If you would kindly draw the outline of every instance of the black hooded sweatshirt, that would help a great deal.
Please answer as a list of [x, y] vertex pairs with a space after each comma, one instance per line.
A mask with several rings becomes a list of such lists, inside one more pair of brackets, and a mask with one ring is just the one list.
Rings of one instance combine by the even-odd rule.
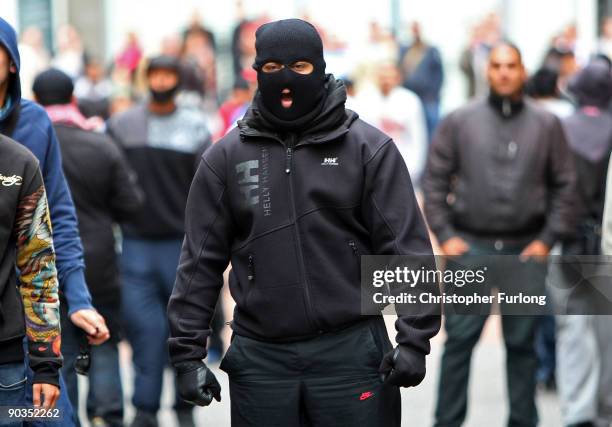
[[34, 373], [33, 383], [47, 383], [59, 386], [59, 370], [62, 364], [59, 316], [58, 284], [50, 216], [43, 179], [39, 167], [39, 162], [29, 150], [13, 140], [0, 135], [0, 365], [24, 361], [23, 337], [27, 336], [27, 350], [30, 366]]
[[[278, 135], [259, 113], [256, 100], [238, 126], [204, 154], [189, 193], [186, 214], [186, 232], [175, 285], [168, 309], [170, 328], [169, 346], [172, 363], [205, 358], [211, 320], [223, 281], [223, 272], [231, 260], [230, 291], [236, 303], [232, 325], [234, 333], [260, 340], [285, 342], [307, 339], [329, 331], [340, 330], [363, 319], [361, 312], [360, 271], [359, 254], [414, 254], [433, 256], [427, 230], [415, 198], [407, 168], [396, 146], [388, 136], [359, 119], [356, 113], [344, 109], [346, 94], [343, 84], [329, 75], [326, 80], [328, 95], [322, 110], [303, 134]], [[397, 342], [423, 354], [430, 352], [429, 340], [438, 332], [440, 325], [439, 311], [434, 307], [420, 316], [400, 316], [396, 322]]]

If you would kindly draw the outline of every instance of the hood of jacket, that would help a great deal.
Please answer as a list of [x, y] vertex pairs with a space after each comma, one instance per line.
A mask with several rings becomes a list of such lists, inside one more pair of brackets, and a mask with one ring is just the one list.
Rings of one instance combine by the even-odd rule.
[[611, 147], [612, 135], [612, 116], [607, 111], [603, 111], [593, 108], [593, 111], [582, 109], [578, 111], [563, 121], [564, 129], [566, 133], [570, 147], [576, 153], [591, 162], [596, 163], [608, 159]]
[[576, 97], [577, 101], [580, 106], [594, 106], [602, 109], [606, 109], [612, 97], [612, 78], [609, 67], [603, 63], [593, 62], [584, 67], [580, 72], [571, 79], [568, 86], [568, 90]]
[[[345, 109], [345, 104], [347, 96], [345, 87], [343, 82], [334, 78], [333, 74], [327, 74], [326, 79], [327, 95], [321, 110], [299, 134], [301, 139], [307, 139], [317, 142], [322, 142], [341, 135], [347, 132], [349, 127], [359, 117], [355, 112]], [[249, 136], [266, 134], [277, 137], [279, 131], [272, 123], [265, 119], [258, 108], [260, 94], [257, 92], [251, 105], [245, 114], [244, 119], [237, 121], [241, 136]]]
[[0, 116], [0, 122], [6, 119], [20, 102], [21, 98], [21, 94], [19, 74], [20, 66], [20, 60], [16, 33], [12, 26], [6, 21], [0, 17], [0, 44], [8, 53], [11, 59], [14, 63], [17, 69], [17, 73], [11, 76], [7, 96], [10, 97], [11, 103], [11, 107]]

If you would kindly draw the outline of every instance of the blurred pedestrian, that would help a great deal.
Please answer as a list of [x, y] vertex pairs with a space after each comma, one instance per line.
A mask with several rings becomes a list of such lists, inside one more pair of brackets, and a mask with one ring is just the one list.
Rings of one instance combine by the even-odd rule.
[[175, 35], [171, 35], [164, 38], [161, 49], [162, 55], [168, 55], [178, 58], [180, 62], [180, 84], [177, 96], [177, 104], [183, 107], [189, 107], [201, 110], [204, 106], [204, 102], [206, 91], [205, 75], [194, 58], [184, 53], [184, 45], [182, 37]]
[[137, 34], [134, 32], [128, 32], [123, 46], [121, 50], [117, 55], [115, 59], [115, 67], [128, 71], [131, 77], [133, 78], [143, 56], [143, 54]]
[[[554, 70], [558, 73], [558, 81], [557, 85], [560, 91], [563, 96], [568, 96], [567, 91], [567, 84], [570, 78], [577, 72], [579, 68], [574, 51], [566, 48], [555, 46], [553, 45], [546, 54], [543, 63], [543, 67]], [[560, 46], [564, 46], [564, 44], [560, 44]]]
[[604, 18], [601, 27], [601, 34], [600, 38], [598, 42], [598, 53], [606, 55], [610, 59], [612, 59], [612, 16], [608, 16]]
[[[596, 317], [597, 323], [597, 333], [600, 359], [601, 363], [598, 376], [600, 389], [598, 393], [597, 414], [598, 419], [606, 419], [609, 426], [612, 412], [612, 407], [610, 386], [612, 383], [612, 367], [610, 361], [612, 358], [612, 337], [609, 336], [612, 331], [612, 317], [608, 315]], [[603, 219], [602, 248], [602, 254], [608, 257], [612, 255], [612, 207], [610, 203], [612, 196], [610, 189], [612, 189], [612, 168], [609, 163], [606, 190], [605, 205]]]
[[239, 78], [244, 70], [250, 69], [255, 57], [255, 34], [256, 30], [261, 23], [259, 20], [250, 20], [242, 19], [236, 26], [233, 31], [232, 42], [232, 54], [234, 75], [234, 79]]
[[[38, 162], [34, 155], [16, 142], [0, 134], [0, 254], [0, 307], [2, 311], [0, 323], [0, 405], [6, 408], [21, 408], [29, 406], [26, 401], [26, 383], [25, 352], [23, 343], [25, 338], [30, 368], [33, 372], [31, 395], [35, 406], [47, 409], [53, 408], [60, 394], [59, 371], [62, 365], [62, 356], [60, 352], [59, 291], [49, 212], [44, 185]], [[17, 417], [10, 419], [10, 411], [5, 410], [1, 425], [18, 427], [24, 425]]]
[[236, 126], [238, 120], [243, 117], [251, 103], [257, 87], [256, 73], [245, 70], [242, 74], [240, 79], [237, 79], [229, 98], [223, 103], [219, 109], [219, 114], [223, 122], [223, 126], [221, 130], [220, 137], [224, 136], [229, 130]]
[[[56, 253], [56, 261], [60, 290], [71, 322], [97, 341], [102, 342], [108, 338], [109, 334], [104, 319], [93, 307], [84, 274], [83, 251], [77, 225], [77, 220], [74, 205], [62, 170], [60, 149], [51, 122], [42, 107], [21, 97], [19, 72], [20, 60], [15, 31], [7, 22], [0, 18], [0, 132], [14, 139], [32, 151], [39, 161], [47, 194], [52, 224], [54, 232], [53, 242]], [[64, 414], [64, 421], [59, 421], [58, 426], [72, 425], [72, 408], [62, 384], [58, 406]], [[28, 370], [28, 377], [31, 382], [33, 373]], [[28, 394], [27, 398], [31, 403], [32, 396]], [[64, 381], [60, 375], [60, 385]]]
[[59, 69], [66, 73], [74, 80], [83, 73], [86, 60], [85, 51], [80, 36], [75, 28], [69, 25], [64, 25], [59, 27], [56, 34], [57, 46], [57, 50], [51, 61], [51, 66]]
[[354, 81], [349, 77], [342, 77], [342, 82], [344, 83], [347, 96], [346, 106], [352, 109], [353, 108], [348, 106], [352, 104], [355, 102], [356, 93]]
[[[541, 276], [544, 281], [545, 264], [536, 260], [527, 261], [534, 257], [546, 256], [555, 242], [571, 230], [572, 206], [575, 189], [575, 176], [570, 153], [559, 119], [524, 98], [523, 91], [526, 75], [518, 47], [504, 41], [491, 49], [487, 73], [490, 87], [489, 98], [474, 101], [450, 114], [442, 121], [434, 139], [423, 183], [427, 219], [440, 244], [442, 255], [463, 256], [466, 264], [473, 255], [513, 255], [511, 276], [494, 257], [487, 265], [487, 275], [506, 278], [509, 287], [521, 285], [521, 281]], [[462, 315], [448, 313], [445, 318], [446, 339], [441, 364], [434, 426], [459, 426], [464, 422], [467, 410], [471, 355], [489, 315]], [[535, 403], [536, 357], [534, 343], [536, 317], [525, 315], [502, 316], [503, 333], [507, 354], [506, 373], [510, 406], [508, 426], [535, 426], [538, 421]]]
[[[157, 426], [156, 414], [159, 409], [164, 368], [168, 362], [166, 341], [168, 336], [166, 309], [175, 278], [184, 230], [184, 214], [189, 188], [202, 153], [210, 144], [210, 136], [203, 115], [195, 110], [178, 106], [174, 99], [180, 84], [180, 65], [177, 57], [159, 56], [150, 60], [146, 72], [150, 96], [148, 100], [112, 117], [108, 124], [108, 130], [125, 151], [128, 161], [136, 173], [145, 196], [145, 203], [122, 227], [124, 236], [121, 260], [122, 290], [122, 315], [128, 340], [131, 346], [135, 373], [132, 402], [137, 411], [131, 426]], [[192, 407], [177, 398], [175, 408], [181, 426], [193, 425]]]
[[355, 98], [353, 106], [363, 119], [391, 137], [397, 146], [408, 168], [413, 184], [418, 187], [424, 169], [428, 147], [426, 120], [421, 101], [415, 93], [401, 86], [401, 75], [399, 69], [394, 62], [386, 62], [378, 65], [378, 77], [376, 90], [363, 89]]
[[[94, 123], [81, 115], [77, 108], [71, 78], [60, 70], [50, 69], [37, 76], [34, 82], [33, 89], [37, 102], [44, 106], [51, 119], [60, 144], [64, 171], [73, 196], [79, 222], [79, 230], [83, 242], [86, 265], [85, 275], [95, 308], [108, 320], [110, 339], [102, 344], [92, 347], [90, 352], [91, 362], [88, 375], [87, 415], [94, 427], [102, 422], [111, 427], [123, 426], [123, 405], [118, 346], [121, 336], [119, 325], [121, 299], [120, 294], [119, 274], [113, 225], [122, 220], [128, 219], [139, 206], [142, 200], [134, 178], [120, 150], [106, 134], [93, 130]], [[79, 408], [79, 393], [75, 367], [76, 359], [80, 352], [80, 332], [68, 322], [62, 320], [62, 347], [64, 355], [63, 373], [73, 408]]]
[[499, 15], [492, 13], [488, 15], [472, 29], [471, 38], [468, 45], [461, 54], [460, 63], [460, 67], [468, 81], [468, 89], [467, 94], [469, 98], [486, 96], [488, 92], [488, 84], [486, 72], [489, 55], [491, 48], [497, 44], [501, 37], [501, 28]]
[[359, 282], [359, 254], [421, 254], [433, 261], [431, 247], [404, 162], [392, 139], [345, 109], [346, 92], [341, 82], [325, 72], [322, 41], [313, 25], [302, 20], [290, 19], [268, 23], [257, 29], [255, 68], [259, 86], [251, 107], [239, 125], [205, 153], [190, 191], [186, 213], [186, 232], [177, 278], [168, 309], [171, 332], [169, 346], [172, 362], [177, 369], [179, 390], [184, 398], [203, 407], [221, 398], [220, 384], [203, 360], [225, 269], [231, 259], [230, 289], [237, 303], [232, 323], [233, 339], [220, 367], [229, 374], [232, 426], [298, 427], [303, 425], [392, 427], [401, 425], [400, 387], [417, 386], [425, 377], [425, 357], [430, 348], [429, 340], [439, 331], [438, 307], [422, 307], [418, 316], [399, 316], [396, 322], [398, 347], [392, 348], [382, 316], [362, 316]]
[[110, 99], [113, 92], [113, 84], [107, 76], [104, 68], [101, 62], [95, 58], [89, 58], [85, 66], [85, 73], [77, 79], [74, 86], [74, 95], [79, 103], [79, 108], [86, 117], [99, 116], [106, 120], [109, 116], [110, 112]]
[[32, 94], [31, 89], [33, 81], [36, 75], [48, 68], [50, 59], [48, 51], [45, 45], [43, 35], [41, 31], [38, 27], [32, 26], [27, 28], [21, 33], [18, 48], [21, 60], [20, 77], [22, 88], [22, 96], [27, 99], [32, 99]]
[[[602, 219], [604, 224], [604, 254], [609, 255], [611, 250], [609, 219], [604, 219], [604, 203], [606, 207], [606, 214], [610, 215], [610, 187], [606, 187], [606, 175], [610, 183], [609, 159], [612, 152], [612, 115], [606, 110], [612, 98], [612, 77], [609, 66], [599, 63], [593, 63], [586, 66], [569, 84], [569, 90], [576, 98], [579, 108], [573, 115], [565, 119], [563, 123], [574, 158], [578, 180], [579, 212], [577, 226], [574, 235], [563, 244], [563, 252], [565, 256], [585, 255], [592, 256], [601, 254], [602, 242]], [[574, 314], [557, 316], [557, 356], [558, 362], [557, 377], [563, 424], [570, 427], [608, 427], [612, 422], [612, 316], [598, 315], [586, 297], [590, 293], [578, 291], [570, 301], [569, 312]], [[561, 269], [564, 288], [569, 288], [576, 272]], [[586, 282], [578, 286], [589, 286]]]
[[210, 109], [210, 105], [219, 106], [216, 103], [217, 85], [216, 76], [216, 45], [213, 33], [202, 24], [198, 14], [195, 12], [189, 26], [183, 33], [183, 45], [182, 60], [191, 62], [197, 67], [199, 75], [203, 84], [202, 91], [206, 99], [205, 107]]
[[574, 107], [571, 102], [561, 96], [558, 85], [558, 72], [550, 68], [539, 68], [530, 78], [526, 85], [526, 94], [535, 100], [541, 106], [561, 119], [568, 117], [574, 112]]
[[369, 23], [368, 30], [369, 28], [368, 39], [361, 43], [353, 44], [350, 49], [353, 52], [345, 52], [346, 56], [342, 59], [352, 64], [351, 76], [356, 84], [357, 92], [365, 88], [376, 87], [378, 78], [378, 64], [385, 62], [397, 62], [397, 59], [399, 50], [397, 42], [393, 34], [377, 22], [373, 20]]
[[[558, 86], [558, 72], [550, 68], [543, 67], [536, 71], [526, 84], [525, 93], [533, 99], [542, 107], [562, 119], [572, 114], [575, 107], [566, 99], [561, 97]], [[555, 319], [553, 314], [547, 314], [539, 317], [536, 333], [536, 351], [538, 359], [538, 366], [536, 374], [538, 385], [547, 390], [554, 390], [556, 386], [555, 377], [556, 364], [555, 333]]]
[[420, 23], [414, 21], [411, 26], [412, 36], [412, 42], [409, 46], [400, 48], [399, 63], [402, 74], [403, 86], [417, 94], [422, 102], [427, 123], [427, 136], [430, 141], [439, 119], [440, 95], [444, 77], [442, 61], [438, 49], [423, 40]]

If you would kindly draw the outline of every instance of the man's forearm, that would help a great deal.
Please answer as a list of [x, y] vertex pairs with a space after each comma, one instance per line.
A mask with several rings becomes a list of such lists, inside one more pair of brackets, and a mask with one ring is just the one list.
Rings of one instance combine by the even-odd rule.
[[28, 350], [30, 357], [30, 364], [35, 373], [34, 381], [59, 385], [58, 371], [61, 366], [59, 308], [57, 272], [55, 266], [55, 256], [52, 239], [50, 218], [44, 189], [42, 185], [36, 192], [24, 198], [19, 205], [16, 234], [17, 238], [17, 265], [20, 271], [20, 288], [25, 314], [26, 333], [28, 341]]

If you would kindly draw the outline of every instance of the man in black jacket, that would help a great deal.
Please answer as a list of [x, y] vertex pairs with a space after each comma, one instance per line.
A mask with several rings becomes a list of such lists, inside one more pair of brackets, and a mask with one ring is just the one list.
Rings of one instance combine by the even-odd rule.
[[[524, 100], [522, 90], [526, 75], [519, 50], [509, 43], [502, 43], [491, 50], [488, 67], [488, 78], [491, 89], [488, 99], [476, 100], [448, 115], [441, 124], [434, 139], [423, 183], [427, 219], [440, 243], [441, 252], [446, 255], [520, 255], [523, 260], [547, 255], [553, 244], [572, 229], [573, 204], [575, 177], [571, 156], [561, 124], [555, 116]], [[441, 427], [460, 426], [465, 419], [471, 354], [486, 321], [487, 315], [446, 315], [445, 322], [447, 339], [442, 360], [435, 425]], [[509, 426], [536, 426], [537, 418], [534, 398], [536, 358], [534, 347], [535, 316], [503, 316], [503, 330], [507, 351], [507, 368], [510, 408]], [[526, 279], [533, 279], [533, 274], [519, 278], [496, 265], [489, 265], [487, 275], [497, 275], [510, 281], [509, 286], [523, 285]], [[517, 261], [513, 273], [531, 268], [530, 273], [543, 274], [544, 265], [533, 261], [523, 269]]]
[[440, 319], [435, 308], [418, 316], [400, 316], [396, 322], [398, 346], [393, 350], [381, 316], [366, 317], [361, 314], [359, 254], [406, 254], [433, 255], [428, 234], [416, 202], [407, 168], [392, 139], [359, 119], [356, 113], [345, 109], [346, 92], [343, 84], [325, 72], [321, 38], [311, 24], [294, 18], [265, 24], [256, 31], [256, 61], [259, 89], [248, 112], [235, 129], [205, 153], [190, 190], [186, 213], [186, 231], [177, 278], [168, 308], [171, 335], [169, 341], [171, 359], [178, 372], [179, 391], [185, 399], [203, 406], [220, 397], [220, 386], [204, 362], [211, 321], [227, 265], [231, 260], [230, 289], [236, 303], [232, 325], [233, 340], [220, 368], [229, 374], [233, 426], [264, 426], [335, 425], [400, 426], [400, 386], [416, 386], [425, 376], [425, 356], [430, 350], [429, 340], [439, 331]]
[[[93, 131], [96, 121], [85, 119], [78, 110], [73, 93], [74, 87], [71, 78], [60, 70], [50, 69], [38, 75], [34, 81], [33, 90], [37, 102], [44, 107], [52, 122], [60, 144], [64, 170], [74, 201], [79, 222], [79, 230], [84, 248], [87, 282], [95, 307], [107, 321], [110, 333], [110, 339], [91, 348], [91, 367], [89, 371], [89, 393], [87, 401], [88, 415], [93, 424], [102, 420], [109, 426], [123, 426], [123, 406], [118, 347], [121, 336], [118, 323], [121, 303], [118, 262], [113, 226], [119, 222], [130, 218], [142, 203], [142, 195], [136, 184], [135, 175], [131, 172], [121, 151], [106, 134]], [[75, 361], [85, 343], [81, 332], [69, 322], [62, 322], [62, 333], [65, 362], [62, 372], [64, 376], [73, 408], [78, 408], [78, 387], [75, 369]]]

